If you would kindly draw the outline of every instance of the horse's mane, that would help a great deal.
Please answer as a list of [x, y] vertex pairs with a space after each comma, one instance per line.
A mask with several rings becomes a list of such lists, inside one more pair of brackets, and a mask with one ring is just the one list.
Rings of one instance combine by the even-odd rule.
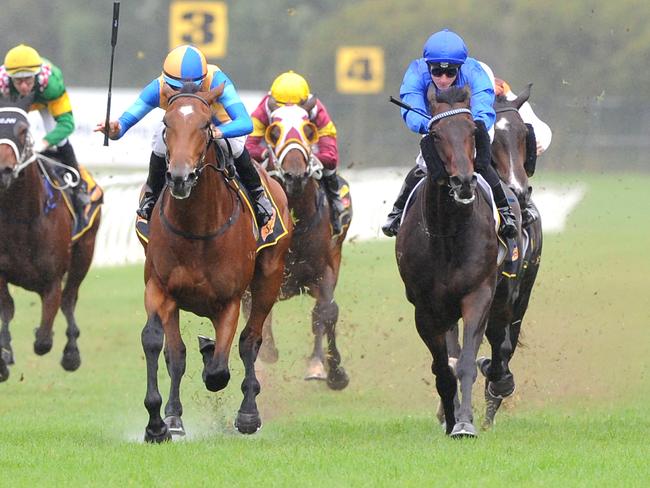
[[457, 87], [455, 86], [440, 92], [436, 96], [436, 101], [439, 103], [443, 103], [451, 105], [455, 103], [460, 103], [465, 102], [469, 99], [470, 94], [469, 90], [465, 87]]

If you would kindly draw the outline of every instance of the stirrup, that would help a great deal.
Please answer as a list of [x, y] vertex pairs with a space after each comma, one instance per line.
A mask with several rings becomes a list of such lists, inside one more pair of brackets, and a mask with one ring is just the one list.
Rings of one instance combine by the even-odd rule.
[[157, 201], [158, 197], [151, 194], [145, 194], [142, 200], [140, 207], [136, 210], [136, 214], [147, 221], [150, 221], [151, 216], [154, 208]]
[[499, 232], [503, 237], [508, 238], [514, 238], [517, 234], [517, 230], [516, 221], [511, 209], [508, 207], [502, 207], [498, 209], [501, 220], [501, 224], [499, 228]]

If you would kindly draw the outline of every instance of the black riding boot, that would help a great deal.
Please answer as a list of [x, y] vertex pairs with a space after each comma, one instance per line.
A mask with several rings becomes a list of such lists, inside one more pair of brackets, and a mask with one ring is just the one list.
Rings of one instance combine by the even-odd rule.
[[136, 212], [138, 216], [148, 221], [150, 220], [153, 209], [165, 184], [165, 180], [166, 160], [164, 156], [159, 156], [152, 152], [150, 157], [149, 170], [146, 184], [148, 188], [146, 188], [142, 201], [139, 208]]
[[234, 159], [236, 169], [242, 183], [247, 189], [253, 200], [253, 206], [255, 213], [256, 221], [259, 227], [264, 226], [271, 218], [273, 214], [273, 207], [261, 183], [260, 177], [251, 160], [249, 152], [244, 148], [242, 154], [238, 157]]
[[63, 146], [59, 146], [56, 148], [56, 152], [63, 163], [67, 166], [76, 170], [79, 174], [79, 181], [72, 193], [73, 205], [75, 213], [80, 221], [78, 226], [83, 229], [87, 224], [87, 217], [84, 212], [86, 205], [91, 202], [87, 190], [87, 184], [81, 177], [74, 149], [68, 140]]
[[391, 211], [388, 215], [387, 221], [382, 226], [382, 230], [385, 235], [389, 237], [397, 236], [402, 216], [408, 197], [416, 185], [426, 174], [417, 165], [409, 171], [409, 172], [406, 176], [397, 198]]
[[344, 210], [344, 206], [339, 194], [340, 191], [338, 178], [335, 171], [329, 174], [323, 173], [322, 180], [326, 195], [330, 206], [331, 214], [331, 219], [333, 235], [337, 235], [341, 233], [342, 229], [341, 220], [341, 216]]
[[497, 173], [490, 164], [483, 170], [480, 173], [491, 187], [494, 199], [501, 218], [499, 233], [506, 238], [514, 238], [517, 234], [517, 230], [516, 220], [506, 196]]

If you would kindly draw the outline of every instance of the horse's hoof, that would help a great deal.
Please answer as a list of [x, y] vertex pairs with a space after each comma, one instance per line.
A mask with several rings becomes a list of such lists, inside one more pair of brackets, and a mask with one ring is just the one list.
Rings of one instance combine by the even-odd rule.
[[243, 434], [253, 434], [260, 430], [262, 425], [260, 417], [258, 413], [249, 414], [239, 411], [236, 419], [234, 424], [236, 429]]
[[471, 422], [457, 422], [449, 435], [452, 439], [473, 438], [478, 436], [476, 429]]
[[335, 390], [342, 390], [348, 386], [349, 382], [349, 378], [343, 367], [338, 366], [334, 369], [330, 370], [327, 379], [327, 384], [330, 389]]
[[326, 380], [328, 376], [325, 370], [323, 363], [320, 359], [316, 358], [312, 358], [309, 363], [304, 379], [307, 380]]
[[38, 355], [43, 355], [47, 353], [52, 349], [53, 343], [52, 338], [42, 340], [35, 340], [34, 345], [34, 352]]
[[181, 418], [178, 416], [169, 416], [164, 419], [164, 422], [167, 426], [169, 431], [172, 436], [185, 436], [186, 434]]
[[204, 371], [203, 376], [204, 382], [206, 389], [212, 392], [216, 392], [221, 390], [225, 388], [228, 384], [230, 379], [230, 373], [228, 369], [209, 374]]
[[2, 348], [0, 353], [1, 355], [2, 360], [9, 366], [15, 364], [14, 359], [13, 352], [11, 348]]
[[487, 378], [487, 371], [490, 365], [491, 361], [489, 358], [482, 356], [483, 357], [479, 357], [476, 361], [476, 364], [479, 370], [483, 376]]
[[496, 398], [502, 399], [502, 400], [512, 395], [515, 391], [515, 387], [514, 376], [511, 374], [506, 374], [503, 378], [497, 381], [489, 381], [487, 389], [490, 395]]
[[62, 357], [61, 364], [64, 370], [71, 372], [75, 371], [79, 368], [81, 364], [81, 360], [79, 351], [70, 352], [66, 353], [65, 350]]
[[503, 400], [499, 398], [492, 395], [489, 390], [489, 383], [490, 383], [487, 379], [484, 393], [486, 406], [486, 414], [481, 426], [482, 430], [487, 430], [491, 428], [495, 423], [495, 417], [500, 406]]
[[160, 433], [155, 433], [149, 430], [149, 428], [145, 429], [144, 441], [148, 443], [159, 443], [171, 441], [172, 437], [170, 432], [167, 427], [164, 423]]
[[6, 381], [9, 377], [10, 373], [8, 368], [7, 365], [4, 360], [0, 359], [0, 383]]
[[279, 357], [279, 353], [277, 348], [273, 346], [267, 346], [263, 343], [258, 353], [258, 358], [262, 361], [268, 364], [272, 364], [277, 362]]

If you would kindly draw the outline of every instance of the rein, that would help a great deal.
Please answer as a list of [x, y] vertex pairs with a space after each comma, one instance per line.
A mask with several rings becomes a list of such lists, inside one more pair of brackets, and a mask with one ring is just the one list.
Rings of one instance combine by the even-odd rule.
[[[164, 214], [165, 195], [169, 192], [165, 190], [162, 195], [159, 210], [159, 216], [165, 227], [174, 234], [189, 240], [197, 240], [206, 241], [215, 239], [225, 233], [227, 229], [231, 227], [238, 218], [241, 212], [241, 204], [239, 198], [234, 198], [235, 207], [233, 212], [225, 223], [216, 230], [210, 233], [202, 235], [191, 233], [174, 227]], [[209, 166], [219, 171], [214, 165]], [[226, 184], [229, 190], [231, 185]]]
[[500, 113], [512, 111], [519, 113], [519, 111], [518, 109], [514, 107], [506, 106], [506, 107], [495, 108], [495, 113]]

